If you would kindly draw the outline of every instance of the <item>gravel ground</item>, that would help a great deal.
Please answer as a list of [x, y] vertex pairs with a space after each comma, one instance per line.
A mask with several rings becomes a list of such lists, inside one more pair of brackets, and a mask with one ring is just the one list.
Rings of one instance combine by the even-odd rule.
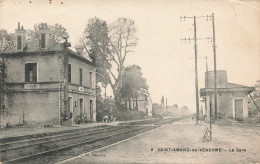
[[[138, 121], [143, 121], [147, 119], [142, 119], [144, 120], [140, 120], [122, 121], [117, 121], [110, 123], [96, 123], [98, 122], [93, 123], [83, 124], [70, 126], [66, 126], [48, 127], [31, 126], [25, 127], [13, 126], [13, 127], [2, 129], [0, 129], [0, 138], [5, 138], [19, 136], [36, 134], [45, 133], [55, 132], [67, 130], [77, 129], [91, 127], [99, 126], [104, 125], [110, 125], [114, 126], [119, 124], [122, 123], [126, 123]], [[149, 120], [154, 118], [150, 118], [146, 120]]]
[[[213, 125], [213, 141], [208, 141], [203, 138], [203, 133], [206, 124], [202, 123], [195, 125], [195, 122], [190, 119], [185, 119], [164, 127], [131, 139], [110, 147], [100, 150], [92, 152], [84, 156], [67, 162], [68, 163], [260, 163], [260, 130], [259, 125], [253, 125], [249, 128], [245, 128], [242, 124], [225, 125]], [[218, 152], [205, 152], [206, 150], [212, 148], [217, 149]], [[177, 148], [186, 148], [186, 151], [177, 151]], [[197, 149], [197, 152], [193, 152], [192, 149]]]

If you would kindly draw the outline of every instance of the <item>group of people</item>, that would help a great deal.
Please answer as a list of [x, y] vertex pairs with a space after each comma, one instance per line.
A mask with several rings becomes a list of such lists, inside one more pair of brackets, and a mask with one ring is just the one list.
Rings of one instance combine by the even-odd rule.
[[97, 122], [99, 123], [106, 122], [111, 123], [112, 121], [112, 117], [110, 113], [104, 116], [103, 115], [102, 113], [98, 112], [97, 117]]

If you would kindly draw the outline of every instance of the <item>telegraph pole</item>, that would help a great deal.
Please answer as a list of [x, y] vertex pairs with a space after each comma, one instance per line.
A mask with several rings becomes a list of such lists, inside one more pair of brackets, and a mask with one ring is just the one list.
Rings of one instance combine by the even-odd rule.
[[[207, 108], [207, 98], [205, 98], [205, 107], [208, 111], [209, 109], [210, 111], [210, 119], [209, 117], [210, 121], [210, 140], [212, 140], [212, 122], [211, 118], [212, 114], [211, 110], [211, 101], [210, 104], [210, 108], [208, 109]], [[206, 59], [206, 81], [205, 88], [208, 88], [208, 65], [207, 56], [205, 57]]]
[[72, 44], [68, 43], [67, 38], [65, 38], [64, 47], [65, 51], [64, 52], [64, 71], [63, 80], [64, 78], [63, 85], [64, 83], [63, 90], [64, 95], [63, 99], [64, 105], [63, 112], [68, 111], [68, 96], [67, 89], [68, 69], [68, 50], [67, 50], [71, 45]]
[[[200, 40], [206, 39], [211, 40], [213, 40], [213, 44], [214, 60], [214, 96], [215, 104], [214, 102], [215, 108], [215, 120], [217, 117], [217, 92], [216, 77], [217, 73], [216, 72], [216, 54], [215, 35], [215, 30], [214, 17], [214, 13], [212, 13], [212, 15], [203, 16], [185, 17], [187, 16], [181, 17], [180, 16], [181, 21], [183, 18], [184, 22], [186, 20], [184, 19], [191, 18], [194, 20], [194, 38], [188, 38], [180, 39], [186, 43], [186, 41], [194, 40], [195, 46], [194, 45], [195, 53], [195, 78], [196, 96], [196, 124], [198, 124], [199, 114], [199, 110], [198, 91], [198, 81], [197, 62], [197, 41]], [[206, 20], [208, 21], [210, 17], [212, 19], [213, 31], [213, 38], [211, 37], [210, 39], [209, 37], [205, 38], [197, 38], [196, 33], [196, 18], [207, 18]], [[212, 119], [212, 105], [210, 100], [210, 139], [212, 139], [212, 125], [211, 127]], [[206, 82], [207, 85], [204, 87], [207, 88], [208, 86], [208, 65], [206, 60], [207, 77]], [[206, 59], [207, 61], [207, 56]]]
[[182, 40], [187, 41], [194, 40], [194, 44], [195, 58], [195, 86], [196, 94], [195, 92], [196, 96], [195, 94], [196, 100], [196, 124], [198, 124], [199, 116], [199, 98], [198, 93], [199, 95], [198, 90], [198, 76], [197, 61], [197, 36], [196, 31], [197, 33], [196, 28], [196, 16], [192, 17], [188, 17], [185, 16], [180, 18], [183, 19], [184, 19], [185, 22], [185, 19], [189, 18], [193, 19], [194, 23], [193, 25], [194, 27], [194, 37], [193, 39], [191, 38], [186, 39], [188, 38], [180, 39]]
[[206, 79], [206, 83], [205, 88], [208, 88], [208, 65], [207, 56], [205, 57], [206, 61], [206, 77], [207, 75]]
[[215, 30], [214, 17], [214, 13], [212, 13], [212, 18], [213, 34], [213, 44], [214, 60], [214, 96], [215, 112], [215, 120], [217, 120], [217, 87], [216, 80], [217, 76], [216, 67], [216, 52], [215, 37]]
[[197, 63], [197, 43], [196, 28], [196, 16], [194, 16], [194, 42], [195, 58], [195, 81], [196, 97], [196, 124], [198, 124], [199, 116], [199, 104], [198, 89], [198, 78]]

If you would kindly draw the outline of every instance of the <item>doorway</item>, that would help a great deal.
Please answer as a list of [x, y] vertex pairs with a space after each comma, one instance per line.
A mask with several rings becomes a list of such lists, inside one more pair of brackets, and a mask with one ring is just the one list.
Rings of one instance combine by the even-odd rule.
[[242, 121], [243, 119], [243, 99], [235, 99], [235, 119], [239, 121]]
[[[68, 106], [70, 113], [73, 113], [73, 104], [72, 97], [68, 97]], [[71, 118], [72, 120], [73, 123], [73, 117]], [[70, 119], [70, 116], [69, 117]]]
[[93, 121], [93, 100], [90, 100], [90, 120]]
[[79, 104], [80, 112], [80, 118], [82, 121], [83, 117], [83, 98], [80, 98]]

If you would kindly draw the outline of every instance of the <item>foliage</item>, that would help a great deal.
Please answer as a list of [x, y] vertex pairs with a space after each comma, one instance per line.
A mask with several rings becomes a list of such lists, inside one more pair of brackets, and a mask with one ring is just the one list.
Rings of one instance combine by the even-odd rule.
[[[5, 108], [4, 103], [4, 97], [5, 87], [5, 83], [7, 76], [7, 69], [6, 65], [5, 60], [4, 58], [0, 58], [0, 104], [1, 114], [3, 113]], [[0, 32], [0, 54], [5, 52], [9, 47], [14, 47], [15, 45], [12, 35], [7, 33], [7, 31], [3, 29], [1, 29]]]
[[130, 97], [134, 97], [134, 94], [138, 95], [141, 94], [148, 94], [148, 87], [146, 83], [146, 78], [145, 80], [142, 76], [141, 67], [136, 65], [132, 65], [125, 68], [124, 73], [122, 77], [122, 87], [121, 92], [123, 97], [125, 98]]
[[[69, 35], [66, 29], [61, 25], [56, 23], [57, 24], [52, 25], [48, 25], [49, 31], [49, 35], [50, 39], [54, 41], [55, 42], [60, 43], [64, 41], [64, 38], [68, 38], [69, 36]], [[41, 26], [44, 23], [34, 24], [34, 29], [32, 30], [29, 29], [27, 32], [27, 36], [28, 36], [27, 42], [37, 39], [39, 39], [40, 35], [40, 30], [39, 30]]]
[[160, 108], [161, 108], [160, 104], [156, 103], [153, 103], [152, 106], [152, 112], [153, 116], [154, 116], [159, 113], [160, 113]]
[[101, 20], [98, 18], [94, 18], [89, 20], [88, 24], [84, 33], [84, 39], [81, 39], [84, 44], [85, 48], [89, 55], [97, 65], [98, 69], [97, 73], [100, 74], [98, 76], [102, 77], [99, 81], [105, 85], [108, 84], [110, 85], [113, 91], [115, 103], [116, 103], [117, 107], [120, 107], [121, 98], [120, 97], [120, 92], [122, 81], [122, 74], [124, 69], [124, 65], [127, 55], [132, 52], [137, 44], [136, 30], [135, 25], [133, 20], [124, 18], [119, 18], [111, 24], [108, 29], [106, 22]]
[[108, 32], [108, 28], [106, 22], [101, 20], [100, 19], [95, 17], [96, 18], [89, 19], [88, 24], [84, 32], [84, 34], [83, 39], [81, 39], [86, 51], [87, 51], [89, 56], [92, 60], [98, 67], [97, 68], [96, 79], [97, 77], [97, 82], [103, 84], [103, 86], [107, 85], [109, 76], [107, 70], [111, 69], [111, 65], [108, 54], [109, 54], [108, 42], [109, 42]]
[[[140, 67], [136, 65], [132, 65], [125, 68], [124, 71], [122, 78], [122, 87], [120, 93], [121, 91], [121, 97], [125, 99], [125, 103], [127, 99], [129, 102], [130, 100], [135, 98], [136, 100], [137, 101], [137, 99], [139, 96], [140, 95], [148, 95], [148, 87], [146, 83], [146, 78], [145, 80], [142, 76], [141, 67]], [[139, 107], [137, 106], [136, 106], [137, 108]], [[137, 103], [136, 101], [136, 105]]]
[[96, 98], [96, 109], [97, 113], [101, 113], [103, 115], [109, 115], [107, 114], [112, 113], [113, 116], [113, 113], [115, 110], [114, 102], [112, 98], [111, 97], [107, 97], [105, 100], [101, 95], [101, 91], [99, 86], [97, 89], [98, 90]]
[[186, 106], [184, 106], [180, 108], [180, 115], [185, 116], [186, 115], [190, 115], [191, 113], [190, 109]]
[[0, 53], [3, 53], [7, 48], [15, 46], [14, 39], [13, 41], [13, 37], [12, 35], [7, 33], [7, 30], [3, 29], [1, 29], [0, 32]]
[[117, 115], [117, 120], [121, 121], [125, 120], [123, 121], [130, 120], [136, 120], [145, 119], [143, 118], [147, 115], [143, 112], [141, 111], [130, 111], [127, 110], [120, 112], [118, 116]]
[[0, 84], [4, 83], [5, 80], [7, 76], [6, 71], [7, 67], [4, 61], [4, 58], [0, 58]]

